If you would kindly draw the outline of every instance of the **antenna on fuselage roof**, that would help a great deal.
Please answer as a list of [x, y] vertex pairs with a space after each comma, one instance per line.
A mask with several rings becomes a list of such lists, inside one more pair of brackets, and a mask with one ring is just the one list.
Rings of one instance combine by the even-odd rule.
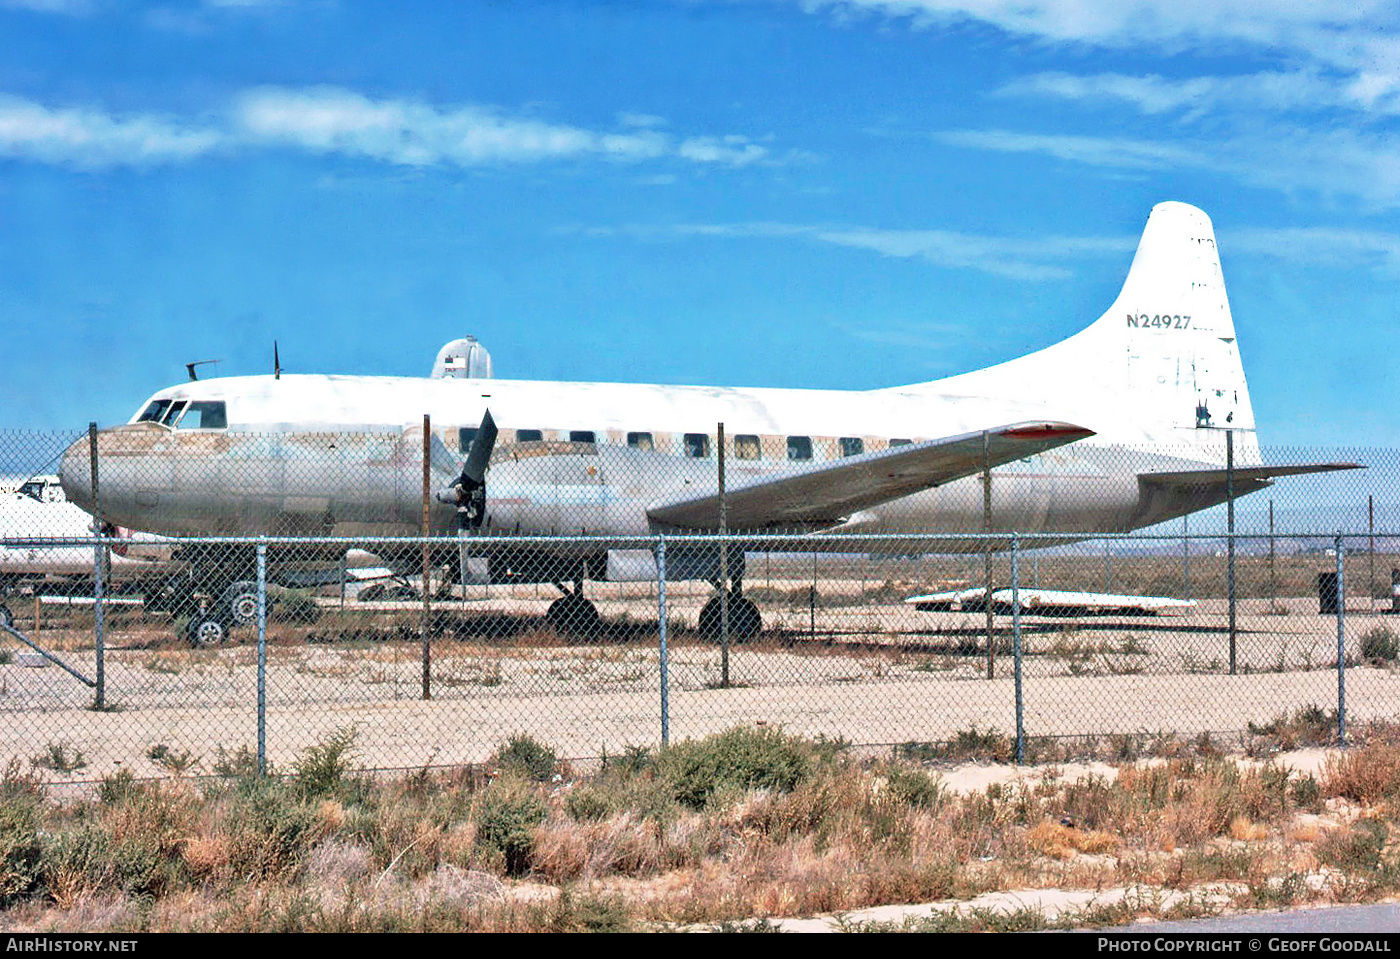
[[197, 381], [198, 379], [196, 371], [196, 367], [209, 364], [220, 362], [219, 360], [210, 359], [185, 363], [188, 373], [189, 381]]
[[278, 342], [274, 339], [274, 379], [280, 380], [280, 358], [278, 350]]

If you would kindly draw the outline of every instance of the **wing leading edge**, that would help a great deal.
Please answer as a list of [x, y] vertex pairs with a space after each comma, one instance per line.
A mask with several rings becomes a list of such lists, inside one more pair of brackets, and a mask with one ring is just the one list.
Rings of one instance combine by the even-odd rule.
[[[892, 448], [884, 451], [853, 456], [798, 472], [764, 476], [727, 488], [727, 524], [732, 530], [809, 529], [834, 526], [856, 511], [975, 474], [987, 467], [994, 467], [1092, 436], [1093, 431], [1072, 424], [1055, 422], [1028, 422]], [[653, 524], [676, 529], [713, 530], [719, 526], [719, 499], [717, 487], [652, 504], [646, 512]]]

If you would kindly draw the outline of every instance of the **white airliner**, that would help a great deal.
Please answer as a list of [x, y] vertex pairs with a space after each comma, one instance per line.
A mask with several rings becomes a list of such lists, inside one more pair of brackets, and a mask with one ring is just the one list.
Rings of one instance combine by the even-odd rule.
[[[1222, 503], [1229, 481], [1236, 496], [1263, 488], [1278, 476], [1345, 468], [1353, 464], [1263, 465], [1211, 221], [1194, 206], [1168, 201], [1153, 208], [1120, 296], [1096, 322], [1060, 343], [994, 367], [926, 383], [863, 392], [498, 380], [451, 375], [430, 379], [323, 375], [247, 376], [182, 383], [152, 395], [127, 425], [101, 431], [98, 444], [104, 517], [121, 525], [163, 533], [417, 534], [422, 518], [422, 419], [431, 416], [432, 485], [443, 491], [430, 516], [434, 533], [469, 527], [481, 536], [490, 581], [575, 582], [552, 611], [551, 620], [596, 622], [596, 611], [582, 596], [582, 580], [611, 578], [606, 542], [512, 545], [502, 537], [580, 533], [613, 536], [718, 528], [716, 425], [724, 423], [729, 529], [873, 533], [1017, 531], [1074, 534], [1128, 531]], [[670, 552], [670, 575], [719, 581], [714, 547], [695, 545]], [[70, 499], [91, 508], [87, 439], [65, 452], [61, 474]], [[736, 596], [740, 633], [758, 629], [757, 609]], [[991, 514], [984, 514], [983, 470], [991, 468]], [[1234, 475], [1226, 477], [1226, 432], [1233, 435]], [[249, 562], [224, 551], [213, 566], [241, 566]], [[733, 585], [743, 580], [741, 551]]]

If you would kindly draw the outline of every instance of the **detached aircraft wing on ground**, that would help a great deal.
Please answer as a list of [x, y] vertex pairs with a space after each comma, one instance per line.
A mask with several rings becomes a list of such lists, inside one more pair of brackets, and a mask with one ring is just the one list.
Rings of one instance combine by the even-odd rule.
[[[1024, 588], [1019, 590], [1019, 603], [1024, 614], [1041, 616], [1148, 615], [1187, 611], [1197, 606], [1195, 601], [1176, 598], [1090, 592]], [[907, 598], [904, 603], [924, 612], [957, 611], [967, 612], [986, 611], [986, 588], [976, 587], [968, 589], [920, 595]], [[1010, 588], [999, 588], [992, 591], [993, 609], [998, 612], [1007, 613], [1012, 612], [1013, 592]]]

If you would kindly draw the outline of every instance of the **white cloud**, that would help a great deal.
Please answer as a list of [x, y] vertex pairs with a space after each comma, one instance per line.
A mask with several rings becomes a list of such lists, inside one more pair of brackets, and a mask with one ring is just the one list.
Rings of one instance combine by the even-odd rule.
[[1160, 169], [1183, 165], [1203, 165], [1198, 152], [1174, 144], [1126, 138], [1030, 134], [1001, 130], [957, 130], [931, 134], [934, 140], [948, 145], [1008, 153], [1037, 153], [1091, 165], [1133, 169]]
[[763, 159], [769, 154], [767, 149], [751, 142], [747, 138], [732, 135], [724, 137], [695, 137], [684, 140], [677, 149], [677, 155], [683, 158], [703, 163], [720, 163], [733, 166], [745, 166]]
[[1231, 230], [1222, 241], [1222, 256], [1237, 252], [1269, 256], [1277, 259], [1311, 265], [1352, 266], [1361, 265], [1400, 277], [1400, 235], [1378, 231], [1320, 227], [1301, 227], [1297, 228], [1248, 228]]
[[1351, 77], [1325, 76], [1316, 71], [1269, 72], [1232, 76], [1203, 76], [1174, 81], [1157, 75], [1039, 73], [1013, 81], [993, 93], [997, 96], [1034, 96], [1089, 103], [1123, 103], [1149, 115], [1177, 112], [1193, 117], [1216, 110], [1243, 109], [1282, 112], [1313, 112], [1336, 109], [1400, 116], [1400, 89], [1389, 79], [1374, 75]]
[[[1351, 106], [1392, 112], [1400, 83], [1400, 6], [1392, 0], [1119, 0], [1110, 3], [1087, 0], [797, 0], [806, 10], [866, 13], [910, 20], [915, 26], [978, 23], [1042, 43], [1121, 50], [1139, 49], [1155, 60], [1187, 51], [1203, 53], [1249, 50], [1295, 62], [1300, 80], [1286, 79], [1287, 73], [1239, 84], [1245, 97], [1288, 97], [1308, 86], [1319, 87], [1319, 74], [1338, 74], [1325, 97], [1345, 99]], [[1142, 87], [1135, 92], [1118, 83], [1118, 92], [1151, 107], [1182, 92]], [[1276, 81], [1280, 89], [1267, 89]]]
[[768, 158], [768, 150], [741, 136], [709, 136], [680, 139], [636, 123], [620, 131], [601, 131], [510, 115], [489, 106], [471, 105], [440, 108], [412, 100], [371, 98], [338, 87], [305, 90], [259, 89], [240, 95], [220, 126], [202, 125], [151, 114], [114, 115], [97, 109], [48, 106], [0, 93], [0, 156], [87, 168], [179, 162], [222, 148], [229, 150], [287, 146], [318, 154], [336, 154], [410, 167], [445, 165], [464, 167], [593, 158], [636, 163], [670, 158], [708, 165], [742, 167]]
[[1341, 128], [1312, 130], [1296, 127], [1275, 127], [1264, 133], [1245, 133], [1229, 138], [1171, 142], [1083, 136], [1024, 134], [1001, 130], [977, 131], [960, 130], [933, 134], [935, 140], [949, 145], [1009, 153], [1036, 153], [1088, 165], [1119, 170], [1194, 169], [1208, 170], [1255, 186], [1287, 192], [1312, 192], [1331, 197], [1353, 197], [1376, 209], [1400, 207], [1400, 145], [1391, 137]]
[[249, 140], [293, 145], [315, 152], [363, 156], [400, 165], [420, 166], [448, 163], [464, 166], [503, 162], [526, 162], [593, 155], [632, 160], [654, 158], [666, 152], [664, 138], [648, 132], [603, 134], [576, 127], [508, 117], [486, 107], [466, 106], [443, 110], [409, 100], [374, 100], [337, 87], [308, 90], [265, 89], [243, 95], [235, 113], [238, 131]]
[[940, 267], [972, 270], [1017, 280], [1036, 282], [1064, 278], [1073, 274], [1064, 264], [1067, 260], [1132, 251], [1137, 237], [1077, 237], [1055, 236], [1027, 239], [984, 235], [942, 230], [894, 230], [860, 227], [817, 226], [771, 222], [753, 222], [733, 224], [681, 224], [663, 227], [638, 226], [581, 228], [573, 231], [600, 238], [622, 235], [651, 241], [691, 237], [730, 238], [794, 238], [874, 252], [885, 257], [920, 260]]
[[920, 25], [966, 21], [981, 22], [1013, 34], [1048, 40], [1110, 47], [1165, 46], [1170, 51], [1204, 43], [1242, 43], [1300, 50], [1330, 62], [1355, 59], [1377, 49], [1378, 29], [1400, 22], [1400, 12], [1390, 0], [1118, 0], [1112, 3], [1065, 0], [799, 0], [809, 10], [865, 11], [897, 18], [907, 18]]
[[0, 9], [18, 9], [36, 12], [75, 15], [84, 15], [91, 11], [93, 4], [88, 0], [0, 0]]
[[316, 152], [362, 156], [401, 165], [421, 166], [447, 163], [462, 166], [496, 163], [516, 163], [592, 156], [623, 161], [640, 161], [672, 156], [698, 163], [742, 167], [765, 157], [768, 151], [738, 136], [688, 138], [677, 145], [672, 137], [635, 124], [626, 132], [598, 132], [579, 127], [511, 116], [489, 107], [470, 105], [442, 109], [413, 100], [392, 99], [374, 100], [349, 90], [328, 87], [309, 90], [263, 89], [242, 96], [235, 114], [240, 135], [254, 142], [288, 144]]
[[0, 156], [89, 168], [125, 165], [141, 166], [187, 160], [210, 151], [224, 143], [224, 136], [216, 130], [182, 126], [167, 119], [150, 115], [137, 115], [121, 118], [96, 110], [73, 108], [52, 109], [22, 98], [0, 95]]

